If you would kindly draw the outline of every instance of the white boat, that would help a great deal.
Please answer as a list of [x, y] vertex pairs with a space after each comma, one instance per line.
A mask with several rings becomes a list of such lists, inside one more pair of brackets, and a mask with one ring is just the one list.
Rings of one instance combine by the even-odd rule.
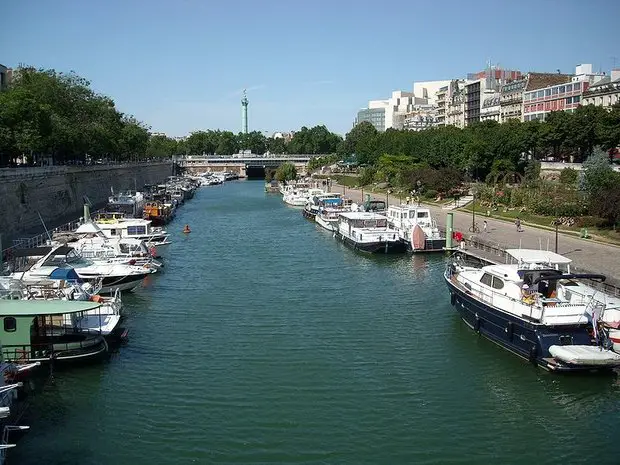
[[398, 231], [399, 238], [405, 243], [407, 250], [415, 253], [420, 252], [435, 252], [444, 250], [445, 242], [445, 237], [440, 234], [438, 227], [431, 214], [430, 209], [411, 205], [390, 205], [386, 214], [390, 226]]
[[92, 301], [100, 304], [98, 308], [79, 313], [63, 314], [59, 323], [67, 329], [72, 328], [80, 332], [100, 334], [106, 337], [121, 337], [123, 331], [119, 324], [121, 320], [123, 306], [120, 291], [116, 290], [113, 295], [104, 297], [98, 294], [101, 288], [81, 280], [74, 269], [68, 268], [53, 274], [48, 278], [36, 282], [18, 280], [12, 277], [0, 277], [0, 299], [36, 300]]
[[121, 212], [130, 217], [141, 217], [145, 202], [144, 195], [140, 192], [121, 192], [123, 193], [113, 194], [109, 197], [106, 209], [109, 212]]
[[445, 278], [451, 294], [451, 301], [465, 323], [477, 332], [510, 351], [546, 369], [553, 371], [587, 371], [620, 366], [620, 355], [608, 349], [608, 344], [597, 320], [597, 300], [569, 290], [572, 286], [578, 288], [584, 279], [605, 279], [599, 275], [581, 275], [562, 272], [558, 266], [568, 264], [571, 260], [551, 252], [513, 249], [506, 252], [518, 263], [471, 266], [462, 260], [453, 260], [446, 269]]
[[121, 291], [131, 291], [142, 283], [145, 277], [156, 271], [150, 268], [121, 264], [95, 264], [83, 260], [73, 248], [68, 246], [50, 246], [31, 249], [15, 249], [14, 258], [17, 264], [13, 269], [11, 276], [27, 283], [35, 283], [45, 279], [53, 279], [57, 276], [63, 276], [67, 269], [73, 269], [82, 280], [88, 281], [92, 284], [101, 286], [100, 293], [113, 293], [117, 288]]
[[346, 198], [338, 197], [340, 198], [328, 198], [319, 200], [318, 211], [314, 218], [316, 223], [327, 230], [335, 232], [338, 226], [338, 220], [340, 213], [351, 212], [351, 200]]
[[377, 213], [365, 212], [346, 212], [339, 214], [337, 228], [335, 232], [335, 237], [341, 240], [355, 250], [357, 250], [368, 253], [401, 253], [405, 251], [405, 245], [399, 238], [396, 230], [390, 228], [386, 217]]
[[[145, 242], [140, 239], [136, 239], [120, 236], [112, 238], [106, 236], [96, 223], [88, 222], [77, 228], [73, 234], [75, 240], [71, 241], [71, 245], [80, 255], [84, 259], [92, 261], [97, 264], [124, 264], [140, 266], [144, 266], [157, 270], [161, 269], [162, 264], [154, 259]], [[69, 239], [65, 233], [64, 239]]]
[[137, 219], [122, 219], [116, 222], [96, 223], [105, 236], [112, 238], [119, 237], [123, 237], [142, 240], [146, 243], [147, 247], [162, 247], [170, 244], [168, 233], [163, 229], [153, 227], [151, 220]]

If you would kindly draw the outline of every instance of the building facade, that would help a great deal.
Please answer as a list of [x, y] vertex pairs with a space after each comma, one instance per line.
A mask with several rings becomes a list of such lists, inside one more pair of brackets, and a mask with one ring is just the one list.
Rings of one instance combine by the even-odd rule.
[[418, 100], [423, 99], [429, 104], [436, 104], [436, 97], [437, 93], [440, 89], [445, 87], [449, 85], [451, 81], [449, 80], [441, 80], [435, 81], [414, 82], [413, 87], [413, 93]]
[[483, 96], [482, 104], [480, 112], [480, 121], [485, 121], [490, 120], [495, 121], [499, 123], [501, 119], [500, 114], [500, 92], [486, 92]]
[[464, 80], [453, 80], [450, 84], [446, 101], [446, 110], [445, 125], [455, 126], [462, 129], [465, 125], [465, 85], [468, 83]]
[[583, 94], [582, 101], [582, 105], [594, 105], [608, 108], [615, 104], [620, 103], [620, 69], [611, 70], [611, 75], [604, 77], [596, 83], [591, 85]]
[[523, 116], [522, 112], [523, 106], [523, 92], [536, 90], [557, 84], [564, 84], [570, 82], [572, 78], [571, 75], [555, 73], [536, 73], [532, 72], [520, 79], [506, 83], [501, 86], [500, 94], [500, 120], [502, 123], [506, 122], [510, 119], [517, 119], [523, 121]]
[[11, 77], [11, 72], [12, 70], [1, 64], [0, 65], [0, 90], [4, 88], [9, 84]]
[[376, 130], [382, 132], [386, 130], [385, 124], [385, 120], [386, 108], [366, 108], [358, 111], [357, 116], [355, 123], [356, 125], [364, 121], [368, 122], [374, 126]]
[[436, 126], [445, 126], [446, 122], [447, 100], [449, 93], [450, 84], [440, 88], [436, 93], [435, 101], [436, 103]]
[[544, 121], [549, 113], [556, 111], [566, 111], [573, 112], [582, 102], [582, 98], [591, 86], [603, 80], [604, 76], [602, 73], [592, 73], [592, 64], [582, 64], [577, 66], [575, 75], [571, 77], [570, 82], [548, 86], [539, 89], [524, 92], [523, 97], [523, 121], [541, 120]]
[[469, 83], [465, 85], [465, 125], [468, 126], [477, 122], [480, 121], [481, 100], [481, 96], [483, 88], [483, 80], [480, 79]]
[[437, 126], [437, 106], [430, 104], [423, 104], [421, 105], [415, 105], [413, 109], [405, 117], [403, 123], [403, 129], [414, 131], [419, 131], [432, 128]]

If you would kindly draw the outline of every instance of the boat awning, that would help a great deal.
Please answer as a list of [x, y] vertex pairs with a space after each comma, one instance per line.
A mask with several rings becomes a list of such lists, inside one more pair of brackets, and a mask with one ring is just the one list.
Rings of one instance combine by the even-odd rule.
[[48, 254], [52, 249], [52, 247], [37, 247], [35, 248], [18, 248], [12, 249], [11, 255], [14, 257], [42, 257]]
[[572, 260], [556, 253], [549, 251], [530, 249], [507, 249], [506, 253], [517, 260], [526, 263], [540, 263], [563, 264], [570, 264]]
[[82, 234], [89, 234], [102, 233], [101, 228], [96, 224], [92, 222], [88, 222], [79, 226], [75, 231], [75, 233]]
[[51, 272], [49, 276], [50, 279], [61, 280], [76, 281], [81, 282], [82, 280], [76, 272], [74, 268], [57, 268]]
[[95, 302], [85, 301], [46, 300], [0, 300], [0, 317], [8, 317], [50, 315], [59, 315], [71, 313], [83, 312], [99, 308], [101, 304]]

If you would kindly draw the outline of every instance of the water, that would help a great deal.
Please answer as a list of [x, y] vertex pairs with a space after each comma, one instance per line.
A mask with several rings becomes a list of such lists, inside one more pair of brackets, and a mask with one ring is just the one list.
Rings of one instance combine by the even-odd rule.
[[[35, 397], [25, 423], [33, 427], [10, 455], [10, 463], [59, 465], [220, 463], [225, 464], [313, 464], [538, 463], [618, 463], [615, 448], [620, 426], [620, 387], [616, 377], [560, 376], [540, 371], [474, 334], [457, 317], [442, 279], [443, 257], [367, 257], [355, 253], [306, 220], [298, 210], [284, 207], [279, 196], [263, 193], [263, 183], [245, 181], [200, 190], [169, 227], [175, 240], [168, 250], [165, 271], [125, 299], [130, 342], [106, 364], [56, 373], [55, 382]], [[190, 236], [180, 233], [185, 222], [193, 228]]]

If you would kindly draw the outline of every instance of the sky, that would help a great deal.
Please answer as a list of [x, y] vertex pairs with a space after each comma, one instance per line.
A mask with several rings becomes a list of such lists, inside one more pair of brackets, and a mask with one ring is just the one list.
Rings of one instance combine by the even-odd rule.
[[249, 129], [272, 133], [321, 124], [342, 135], [350, 130], [358, 110], [367, 106], [368, 100], [388, 98], [393, 90], [411, 91], [414, 81], [460, 78], [484, 68], [488, 60], [506, 69], [571, 73], [579, 63], [592, 63], [595, 70], [608, 72], [615, 65], [620, 68], [620, 41], [617, 35], [620, 0], [603, 0], [437, 1], [297, 0], [22, 0], [2, 2], [0, 9], [0, 63], [13, 68], [20, 64], [74, 72], [88, 79], [95, 90], [114, 99], [118, 109], [146, 123], [153, 131], [179, 137], [200, 129], [241, 130], [241, 91], [246, 87], [249, 101]]

